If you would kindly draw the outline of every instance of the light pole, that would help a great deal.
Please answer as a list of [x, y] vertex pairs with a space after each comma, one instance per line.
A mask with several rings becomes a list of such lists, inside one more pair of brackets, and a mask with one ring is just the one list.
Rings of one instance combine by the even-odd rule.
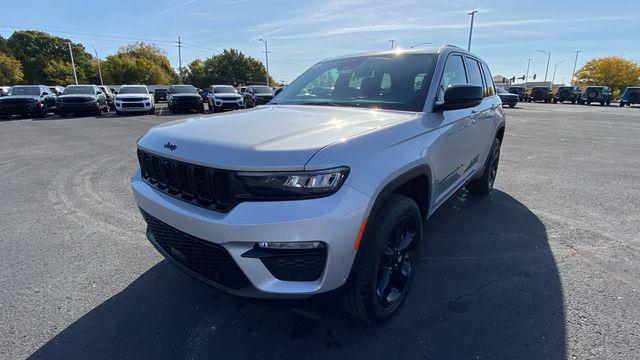
[[430, 45], [433, 43], [429, 42], [422, 42], [424, 43], [420, 43], [415, 45], [410, 46], [410, 48], [414, 48], [422, 45]]
[[478, 11], [479, 10], [474, 10], [467, 14], [471, 16], [471, 18], [470, 27], [468, 43], [468, 49], [466, 50], [470, 51], [471, 47], [472, 34], [473, 30], [474, 19], [475, 15]]
[[72, 49], [71, 44], [72, 43], [68, 42], [68, 45], [71, 59], [73, 71], [74, 78], [75, 80], [75, 84], [78, 85], [77, 75], [75, 65]]
[[96, 56], [97, 62], [98, 62], [98, 66], [100, 82], [102, 86], [104, 85], [103, 82], [103, 77], [102, 77], [100, 61], [97, 51], [93, 45], [92, 46], [92, 47]]
[[179, 84], [182, 84], [183, 80], [182, 66], [181, 57], [181, 49], [182, 45], [181, 38], [182, 37], [178, 36], [177, 47], [178, 45], [179, 61]]
[[579, 53], [583, 51], [578, 50], [576, 51], [574, 51], [576, 55], [575, 58], [573, 70], [572, 75], [571, 84], [573, 85], [575, 80], [574, 80], [575, 78], [577, 62]]
[[563, 60], [555, 64], [554, 68], [554, 72], [553, 73], [551, 85], [553, 86], [555, 79], [557, 69], [558, 65], [559, 65], [567, 61], [568, 60]]
[[391, 49], [395, 49], [394, 48], [395, 39], [391, 39], [393, 40], [389, 40], [387, 41], [391, 43]]
[[527, 59], [528, 63], [527, 64], [527, 68], [525, 78], [525, 90], [528, 80], [529, 70], [530, 68], [530, 64], [533, 59], [531, 58]]
[[549, 66], [551, 53], [550, 51], [541, 50], [537, 50], [535, 51], [540, 52], [548, 56], [547, 64], [545, 74], [544, 82], [546, 83], [547, 79]]
[[264, 54], [265, 52], [265, 56], [266, 74], [266, 82], [267, 86], [270, 86], [269, 81], [269, 70], [268, 55], [269, 51], [268, 50], [268, 46], [267, 41], [261, 38], [260, 37], [259, 41], [264, 43], [265, 47]]

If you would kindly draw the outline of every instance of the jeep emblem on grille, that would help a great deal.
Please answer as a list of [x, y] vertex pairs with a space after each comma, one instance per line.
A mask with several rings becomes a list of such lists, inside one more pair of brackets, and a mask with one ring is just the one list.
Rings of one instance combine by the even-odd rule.
[[164, 148], [166, 148], [172, 151], [174, 151], [177, 147], [177, 145], [171, 142], [166, 142], [168, 143], [164, 144]]

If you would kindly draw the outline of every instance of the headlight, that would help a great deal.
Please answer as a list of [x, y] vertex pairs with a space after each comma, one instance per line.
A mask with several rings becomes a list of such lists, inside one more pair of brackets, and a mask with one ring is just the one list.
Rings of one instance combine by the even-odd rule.
[[341, 167], [330, 169], [317, 171], [303, 172], [275, 172], [271, 173], [255, 172], [242, 172], [235, 174], [242, 182], [247, 193], [243, 197], [262, 199], [266, 200], [270, 199], [289, 198], [305, 198], [326, 196], [336, 192], [344, 182], [349, 172], [348, 167]]

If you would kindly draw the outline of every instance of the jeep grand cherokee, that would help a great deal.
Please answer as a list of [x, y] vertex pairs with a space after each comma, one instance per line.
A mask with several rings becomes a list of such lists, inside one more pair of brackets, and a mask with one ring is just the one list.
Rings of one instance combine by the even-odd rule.
[[147, 236], [155, 248], [182, 270], [212, 286], [240, 296], [277, 299], [302, 299], [329, 293], [342, 295], [344, 309], [370, 324], [387, 319], [402, 305], [415, 275], [423, 239], [423, 221], [464, 185], [472, 194], [485, 195], [491, 191], [496, 177], [505, 120], [487, 65], [476, 56], [457, 47], [447, 46], [434, 49], [377, 52], [327, 59], [311, 67], [266, 105], [247, 110], [187, 119], [155, 127], [139, 139], [137, 154], [141, 168], [132, 178], [133, 194], [147, 224]]

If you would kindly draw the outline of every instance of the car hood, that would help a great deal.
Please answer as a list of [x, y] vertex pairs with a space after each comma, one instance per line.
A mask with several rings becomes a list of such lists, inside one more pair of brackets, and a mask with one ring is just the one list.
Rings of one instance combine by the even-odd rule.
[[60, 95], [57, 97], [58, 99], [73, 98], [86, 98], [87, 100], [91, 100], [95, 98], [98, 95], [80, 94], [68, 94], [66, 95]]
[[303, 170], [306, 163], [322, 148], [335, 142], [346, 141], [350, 138], [402, 121], [414, 119], [418, 113], [409, 112], [330, 107], [320, 106], [274, 105], [217, 115], [201, 116], [168, 123], [154, 127], [139, 140], [138, 146], [145, 150], [186, 162], [223, 169], [264, 171], [269, 170]]
[[200, 99], [201, 97], [202, 96], [196, 93], [180, 93], [178, 94], [172, 94], [171, 97], [176, 98], [195, 98]]
[[213, 97], [232, 97], [239, 98], [243, 97], [239, 94], [235, 93], [216, 93], [218, 94], [213, 94]]

